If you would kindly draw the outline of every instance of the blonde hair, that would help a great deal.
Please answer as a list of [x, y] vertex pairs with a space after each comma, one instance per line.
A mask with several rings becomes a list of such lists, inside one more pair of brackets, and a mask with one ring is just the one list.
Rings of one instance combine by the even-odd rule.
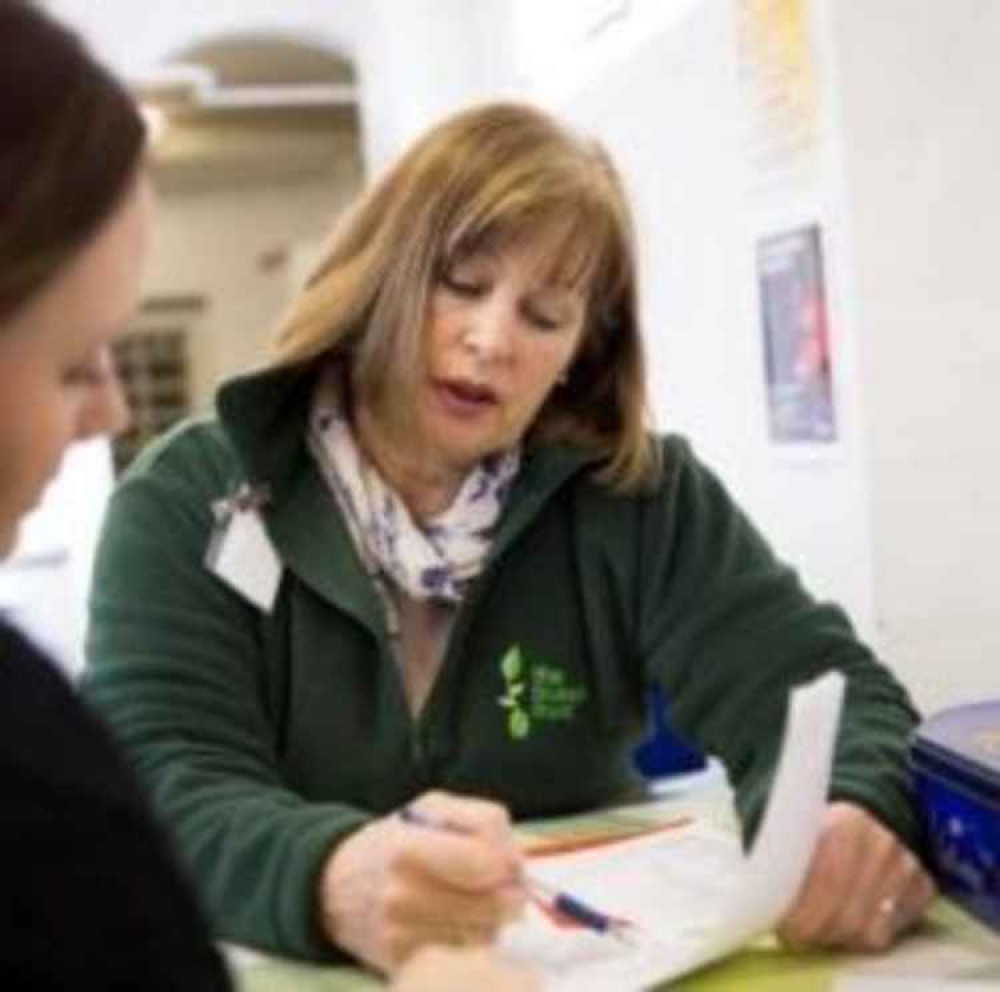
[[458, 260], [482, 248], [501, 250], [515, 242], [543, 246], [551, 269], [543, 275], [585, 289], [588, 325], [566, 382], [553, 390], [534, 421], [525, 443], [564, 443], [584, 449], [600, 461], [595, 478], [619, 492], [652, 482], [659, 468], [658, 451], [647, 432], [644, 360], [637, 319], [637, 293], [632, 221], [621, 181], [605, 150], [596, 142], [580, 139], [535, 107], [496, 102], [463, 111], [430, 129], [366, 192], [336, 227], [324, 255], [277, 330], [273, 365], [297, 365], [336, 355], [348, 362], [353, 396], [382, 409], [402, 397], [404, 416], [421, 376], [423, 329], [430, 293], [437, 279]]

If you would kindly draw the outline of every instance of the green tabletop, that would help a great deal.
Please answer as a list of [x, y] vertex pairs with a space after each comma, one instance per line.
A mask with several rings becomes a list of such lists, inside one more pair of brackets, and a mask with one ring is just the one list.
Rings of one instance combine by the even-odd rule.
[[[750, 990], [773, 992], [831, 992], [836, 966], [836, 958], [824, 955], [787, 955], [774, 949], [762, 948], [744, 952], [727, 961], [681, 980], [670, 987], [683, 992], [744, 992]], [[318, 967], [286, 962], [272, 961], [242, 968], [237, 971], [239, 992], [364, 992], [385, 987], [382, 983], [358, 969], [346, 967]]]
[[[886, 955], [868, 956], [814, 952], [793, 954], [783, 951], [772, 940], [765, 940], [731, 957], [668, 986], [677, 992], [833, 992], [837, 976], [913, 977], [996, 982], [1000, 989], [1000, 938], [991, 937], [969, 919], [942, 902], [932, 912], [921, 932], [907, 939]], [[385, 987], [382, 982], [358, 968], [317, 966], [260, 957], [236, 967], [238, 992], [364, 992]]]
[[[995, 981], [1000, 989], [1000, 940], [949, 904], [939, 900], [919, 932], [903, 941], [887, 955], [867, 956], [815, 952], [794, 954], [783, 950], [769, 937], [722, 961], [670, 984], [669, 988], [683, 992], [833, 992], [838, 976], [912, 976]], [[696, 815], [732, 828], [735, 822], [727, 786], [717, 778], [709, 777], [696, 785], [662, 791], [654, 801], [602, 813], [526, 826], [522, 833], [534, 843], [550, 839], [584, 838], [592, 834], [630, 834], [675, 815]], [[362, 992], [385, 987], [381, 981], [360, 968], [347, 966], [316, 966], [236, 950], [232, 956], [238, 992]]]

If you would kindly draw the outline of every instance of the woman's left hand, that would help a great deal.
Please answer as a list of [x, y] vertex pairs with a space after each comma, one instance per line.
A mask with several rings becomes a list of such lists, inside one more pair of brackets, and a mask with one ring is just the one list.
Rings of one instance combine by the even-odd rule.
[[825, 811], [822, 828], [807, 875], [796, 900], [777, 930], [783, 944], [793, 948], [820, 947], [864, 951], [882, 951], [919, 920], [936, 894], [934, 883], [914, 855], [897, 837], [864, 809], [846, 802], [834, 802]]

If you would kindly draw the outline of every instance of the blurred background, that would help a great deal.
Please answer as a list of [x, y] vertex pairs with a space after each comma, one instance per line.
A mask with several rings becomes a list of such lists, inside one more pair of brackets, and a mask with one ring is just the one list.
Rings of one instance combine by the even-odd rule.
[[141, 310], [116, 354], [136, 417], [133, 430], [113, 447], [94, 442], [75, 451], [0, 577], [0, 606], [29, 629], [48, 629], [50, 646], [72, 673], [80, 667], [84, 607], [93, 545], [113, 476], [150, 437], [192, 412], [209, 411], [219, 380], [261, 362], [275, 321], [308, 270], [332, 222], [354, 195], [414, 136], [442, 114], [483, 99], [510, 96], [547, 106], [605, 141], [619, 163], [636, 206], [643, 305], [657, 427], [686, 434], [818, 597], [836, 599], [927, 708], [1000, 693], [1000, 613], [995, 572], [1000, 561], [1000, 397], [1000, 280], [994, 272], [1000, 201], [995, 178], [1000, 157], [1000, 4], [984, 0], [517, 0], [179, 0], [165, 6], [129, 0], [51, 0], [45, 5], [76, 26], [135, 90], [152, 129], [152, 168], [159, 193], [158, 230]]

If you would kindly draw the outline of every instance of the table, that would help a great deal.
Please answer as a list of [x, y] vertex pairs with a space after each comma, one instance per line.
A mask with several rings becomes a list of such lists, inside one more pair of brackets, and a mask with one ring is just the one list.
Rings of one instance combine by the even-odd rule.
[[[940, 899], [919, 931], [904, 940], [890, 952], [876, 957], [825, 952], [789, 954], [767, 937], [726, 960], [671, 984], [670, 988], [682, 992], [833, 992], [840, 990], [881, 992], [893, 977], [910, 983], [920, 979], [935, 978], [934, 987], [951, 979], [957, 989], [970, 982], [970, 992], [984, 983], [1000, 988], [1000, 939], [945, 901]], [[654, 802], [567, 820], [528, 825], [522, 835], [532, 840], [547, 836], [563, 837], [589, 831], [630, 833], [668, 815], [692, 813], [731, 827], [736, 823], [727, 786], [716, 771], [675, 782], [667, 781], [653, 793]], [[239, 992], [367, 992], [385, 987], [382, 982], [360, 968], [348, 966], [319, 966], [269, 957], [240, 949], [230, 950]]]
[[[934, 988], [946, 979], [952, 979], [959, 990], [966, 981], [971, 990], [986, 982], [1000, 989], [1000, 941], [981, 933], [949, 906], [942, 904], [934, 909], [925, 927], [886, 955], [874, 958], [828, 953], [786, 954], [771, 941], [764, 941], [718, 964], [681, 980], [670, 987], [678, 992], [835, 992], [850, 980], [852, 992], [869, 987], [875, 992], [885, 987], [889, 978], [900, 979], [903, 989], [912, 986], [910, 980], [935, 978]], [[359, 968], [344, 966], [319, 966], [269, 958], [244, 956], [237, 961], [236, 975], [238, 992], [369, 992], [384, 988], [382, 983]]]

